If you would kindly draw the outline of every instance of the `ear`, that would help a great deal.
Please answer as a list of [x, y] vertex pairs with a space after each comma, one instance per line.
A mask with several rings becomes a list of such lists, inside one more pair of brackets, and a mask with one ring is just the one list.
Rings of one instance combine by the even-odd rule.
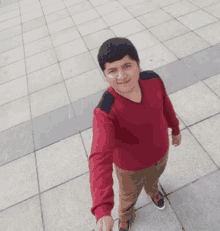
[[140, 65], [140, 61], [137, 62], [140, 72], [141, 70], [142, 72]]

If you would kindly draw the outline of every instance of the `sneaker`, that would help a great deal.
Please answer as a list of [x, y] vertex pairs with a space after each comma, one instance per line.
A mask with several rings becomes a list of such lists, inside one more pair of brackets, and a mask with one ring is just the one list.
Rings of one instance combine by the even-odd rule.
[[164, 198], [161, 192], [159, 190], [159, 193], [162, 198], [161, 198], [157, 195], [155, 200], [152, 198], [151, 198], [154, 203], [157, 207], [157, 208], [161, 210], [165, 208], [164, 202]]
[[128, 220], [125, 222], [121, 222], [120, 218], [118, 224], [119, 231], [128, 231], [129, 229], [129, 220]]

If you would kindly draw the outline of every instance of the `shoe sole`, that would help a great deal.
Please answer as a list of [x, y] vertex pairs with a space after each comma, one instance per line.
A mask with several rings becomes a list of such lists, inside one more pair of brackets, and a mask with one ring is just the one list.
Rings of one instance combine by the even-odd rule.
[[154, 204], [159, 210], [162, 210], [166, 208], [165, 204], [163, 207], [159, 207]]

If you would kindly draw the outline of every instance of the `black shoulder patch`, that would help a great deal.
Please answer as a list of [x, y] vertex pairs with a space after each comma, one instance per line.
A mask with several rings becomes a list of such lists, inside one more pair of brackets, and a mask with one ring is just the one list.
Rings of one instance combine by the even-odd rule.
[[104, 92], [100, 100], [98, 106], [97, 104], [96, 108], [99, 108], [104, 111], [108, 113], [109, 114], [111, 110], [111, 108], [115, 100], [114, 96], [108, 91], [110, 90], [108, 90]]
[[140, 73], [140, 77], [142, 80], [146, 80], [150, 79], [154, 78], [152, 79], [156, 78], [160, 78], [159, 75], [154, 72], [155, 71], [147, 70], [149, 71], [144, 71]]

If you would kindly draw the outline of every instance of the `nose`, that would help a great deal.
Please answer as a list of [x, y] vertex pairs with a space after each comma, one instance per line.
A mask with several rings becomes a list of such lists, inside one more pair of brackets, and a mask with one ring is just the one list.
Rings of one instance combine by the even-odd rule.
[[123, 75], [121, 70], [118, 75], [117, 79], [121, 80], [124, 79], [125, 75], [124, 73]]

